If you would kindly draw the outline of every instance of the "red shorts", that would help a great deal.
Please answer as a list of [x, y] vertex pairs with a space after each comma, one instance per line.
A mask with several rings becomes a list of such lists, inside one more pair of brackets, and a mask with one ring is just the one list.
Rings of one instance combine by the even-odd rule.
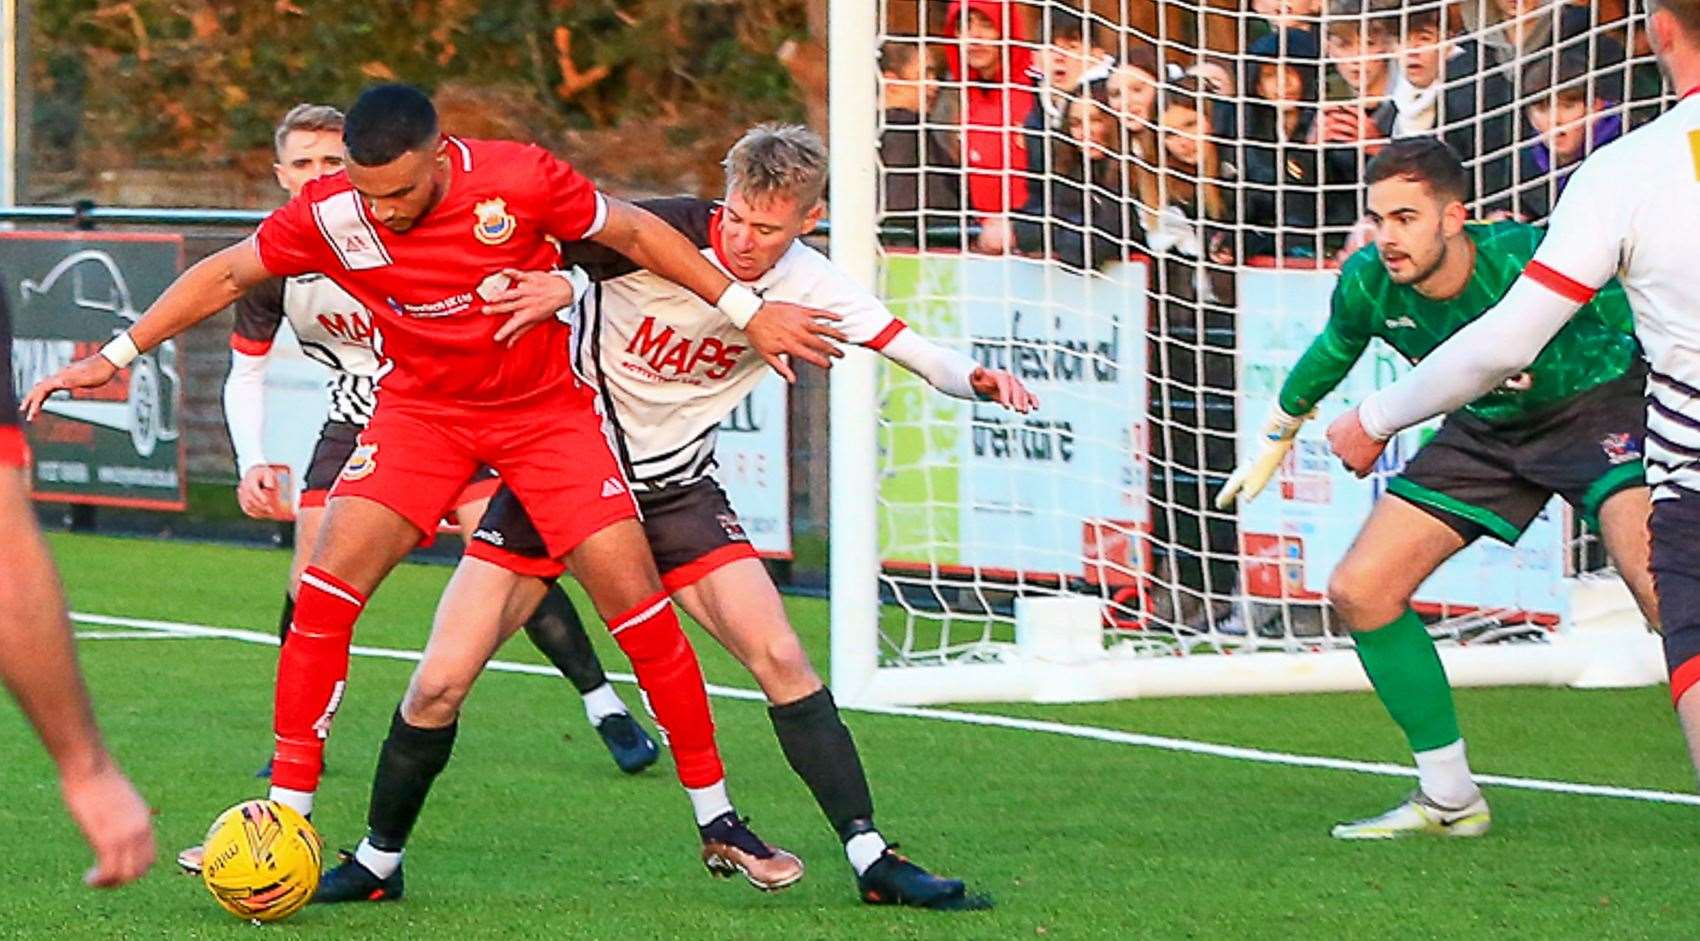
[[433, 534], [441, 518], [459, 502], [468, 484], [483, 464], [495, 468], [505, 484], [524, 500], [550, 557], [562, 558], [592, 534], [620, 520], [638, 518], [637, 509], [588, 386], [570, 387], [523, 409], [472, 410], [393, 397], [384, 398], [330, 493], [332, 498], [352, 496], [373, 500], [400, 514], [425, 535]]
[[[328, 421], [323, 427], [308, 464], [299, 503], [301, 510], [325, 507], [330, 491], [348, 460], [357, 447], [363, 426], [348, 422]], [[475, 501], [490, 499], [500, 486], [500, 478], [487, 466], [481, 468], [452, 505], [457, 509]], [[451, 510], [443, 520], [451, 527], [458, 526], [455, 510]]]
[[[28, 453], [24, 435], [18, 427], [14, 426], [0, 426], [0, 466], [8, 466], [21, 468], [26, 466]], [[10, 381], [10, 377], [0, 377], [0, 381]]]

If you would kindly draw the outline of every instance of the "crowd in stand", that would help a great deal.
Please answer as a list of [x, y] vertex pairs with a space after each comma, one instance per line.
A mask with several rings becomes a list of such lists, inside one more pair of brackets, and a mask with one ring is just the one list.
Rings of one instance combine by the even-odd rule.
[[1657, 112], [1664, 87], [1622, 2], [1541, 0], [1253, 0], [1236, 20], [1243, 42], [1233, 52], [1191, 50], [1113, 24], [1070, 0], [1036, 6], [1014, 0], [957, 0], [919, 36], [891, 39], [881, 50], [883, 221], [886, 231], [980, 252], [1048, 256], [1070, 266], [1089, 269], [1135, 253], [1189, 265], [1181, 291], [1220, 295], [1209, 273], [1262, 258], [1327, 262], [1362, 244], [1363, 167], [1389, 139], [1437, 135], [1455, 149], [1474, 175], [1474, 208], [1485, 218], [1545, 219], [1570, 172], [1583, 157]]

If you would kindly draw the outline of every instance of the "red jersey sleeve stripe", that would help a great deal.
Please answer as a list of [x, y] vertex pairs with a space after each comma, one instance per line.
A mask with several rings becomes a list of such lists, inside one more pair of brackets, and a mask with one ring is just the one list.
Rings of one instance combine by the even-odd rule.
[[1598, 289], [1589, 287], [1537, 261], [1531, 261], [1524, 270], [1524, 275], [1563, 297], [1579, 304], [1585, 304], [1593, 298]]
[[0, 466], [5, 466], [21, 468], [27, 465], [27, 446], [21, 429], [16, 426], [0, 427]]
[[902, 320], [893, 318], [891, 322], [874, 337], [863, 345], [870, 350], [877, 351], [881, 350], [907, 326]]
[[257, 340], [232, 333], [230, 341], [231, 348], [235, 351], [250, 356], [265, 356], [272, 347], [272, 340]]

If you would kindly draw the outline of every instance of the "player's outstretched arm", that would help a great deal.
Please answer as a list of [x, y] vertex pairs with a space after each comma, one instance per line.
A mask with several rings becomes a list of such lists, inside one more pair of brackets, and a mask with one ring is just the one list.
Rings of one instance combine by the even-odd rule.
[[47, 397], [60, 390], [101, 386], [137, 356], [228, 307], [250, 289], [270, 276], [260, 259], [254, 238], [247, 238], [200, 261], [177, 278], [132, 327], [104, 347], [101, 352], [75, 362], [34, 385], [20, 408], [32, 421]]
[[1437, 415], [1462, 407], [1526, 368], [1583, 305], [1583, 301], [1561, 294], [1526, 274], [1519, 277], [1499, 303], [1482, 316], [1450, 337], [1401, 379], [1369, 396], [1358, 408], [1337, 418], [1327, 433], [1335, 453], [1359, 476], [1367, 474], [1388, 438], [1399, 431]]
[[1334, 292], [1329, 320], [1321, 333], [1316, 336], [1285, 379], [1259, 437], [1257, 453], [1239, 463], [1216, 496], [1213, 505], [1226, 511], [1237, 502], [1248, 502], [1260, 494], [1291, 451], [1301, 427], [1315, 412], [1316, 405], [1343, 380], [1364, 352], [1372, 337], [1373, 310], [1363, 302], [1363, 293], [1356, 289], [1349, 273]]
[[84, 879], [91, 885], [110, 888], [139, 878], [154, 861], [154, 843], [149, 810], [104, 747], [76, 661], [73, 640], [57, 575], [36, 527], [23, 473], [11, 468], [0, 468], [0, 531], [8, 534], [7, 564], [0, 566], [0, 680], [11, 691], [59, 768], [62, 795], [71, 814], [96, 854], [96, 864]]
[[922, 378], [938, 391], [956, 398], [991, 401], [1017, 413], [1025, 414], [1039, 407], [1039, 399], [1011, 372], [983, 367], [969, 357], [941, 346], [905, 327], [878, 350], [884, 356]]
[[746, 333], [767, 362], [791, 383], [796, 377], [783, 357], [792, 356], [827, 369], [832, 359], [844, 355], [832, 341], [845, 342], [845, 335], [831, 324], [840, 318], [828, 312], [777, 301], [764, 301], [710, 264], [685, 236], [664, 221], [640, 207], [609, 197], [606, 223], [591, 239], [618, 252], [631, 262], [689, 290], [716, 307]]

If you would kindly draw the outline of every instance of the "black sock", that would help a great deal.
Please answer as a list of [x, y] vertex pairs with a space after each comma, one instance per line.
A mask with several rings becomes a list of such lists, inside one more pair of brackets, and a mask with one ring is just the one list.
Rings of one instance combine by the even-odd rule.
[[572, 684], [581, 695], [606, 684], [607, 678], [577, 612], [569, 598], [557, 582], [552, 584], [524, 626], [529, 639]]
[[286, 640], [292, 623], [295, 604], [295, 599], [290, 595], [286, 593], [285, 601], [281, 611], [279, 623], [279, 633], [280, 643]]
[[824, 687], [801, 700], [768, 709], [783, 752], [792, 768], [808, 787], [840, 838], [845, 840], [866, 829], [873, 816], [873, 805], [868, 783], [850, 732], [841, 720], [830, 691]]
[[449, 761], [459, 722], [437, 729], [418, 728], [407, 723], [398, 708], [381, 750], [374, 780], [368, 816], [368, 839], [374, 848], [388, 852], [398, 852], [403, 848], [420, 813], [434, 781]]

